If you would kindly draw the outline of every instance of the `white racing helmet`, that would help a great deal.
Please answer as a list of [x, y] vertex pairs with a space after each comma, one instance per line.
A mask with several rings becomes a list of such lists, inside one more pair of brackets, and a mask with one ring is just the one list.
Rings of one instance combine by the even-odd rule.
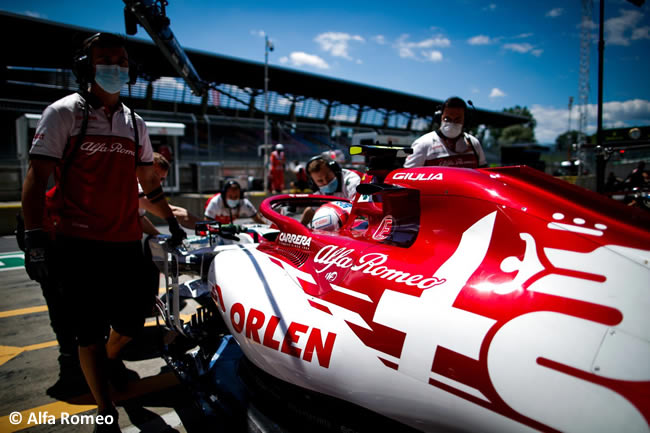
[[340, 229], [347, 222], [352, 207], [351, 203], [342, 201], [334, 201], [321, 205], [316, 211], [309, 226], [310, 228], [315, 229], [329, 231], [335, 231]]

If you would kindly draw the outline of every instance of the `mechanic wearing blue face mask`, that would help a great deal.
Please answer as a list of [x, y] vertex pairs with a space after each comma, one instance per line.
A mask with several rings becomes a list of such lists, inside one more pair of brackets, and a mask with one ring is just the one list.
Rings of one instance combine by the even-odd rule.
[[466, 116], [467, 106], [461, 98], [451, 97], [445, 101], [442, 107], [441, 125], [439, 129], [428, 133], [420, 137], [412, 144], [413, 152], [406, 159], [403, 167], [408, 168], [426, 166], [448, 166], [474, 168], [487, 166], [484, 153], [479, 141], [471, 135], [463, 132]]
[[[51, 288], [58, 292], [45, 294], [46, 298], [54, 296], [66, 307], [59, 306], [58, 316], [74, 316], [73, 335], [76, 339], [80, 365], [100, 414], [113, 416], [113, 424], [96, 424], [95, 432], [118, 432], [117, 414], [110, 391], [109, 379], [117, 389], [126, 385], [126, 369], [119, 359], [121, 348], [140, 332], [144, 324], [141, 303], [145, 295], [141, 289], [144, 261], [141, 244], [142, 230], [138, 216], [138, 181], [149, 199], [169, 224], [171, 246], [180, 244], [185, 236], [167, 203], [153, 166], [152, 147], [144, 120], [121, 102], [119, 91], [129, 79], [129, 61], [124, 39], [110, 34], [96, 34], [85, 40], [80, 51], [73, 58], [79, 91], [56, 101], [46, 108], [37, 126], [30, 151], [30, 164], [23, 186], [22, 203], [25, 225], [26, 270], [31, 278], [42, 283], [44, 293]], [[48, 180], [54, 173], [55, 187], [46, 192]], [[106, 331], [110, 327], [110, 335], [105, 342]]]
[[[311, 189], [318, 194], [345, 198], [352, 201], [356, 194], [356, 187], [360, 184], [361, 180], [360, 175], [351, 170], [341, 168], [337, 162], [328, 155], [319, 155], [314, 157], [307, 163], [306, 170], [309, 177]], [[307, 226], [313, 219], [316, 210], [310, 207], [306, 207], [303, 212], [300, 220], [302, 224]]]
[[214, 195], [207, 200], [204, 213], [206, 218], [217, 221], [224, 224], [234, 223], [239, 218], [251, 218], [256, 222], [260, 224], [265, 224], [266, 222], [258, 212], [252, 203], [246, 198], [242, 196], [241, 186], [237, 181], [230, 179], [225, 182], [221, 192]]
[[346, 198], [352, 200], [356, 193], [356, 188], [360, 181], [360, 176], [356, 173], [350, 170], [342, 168], [333, 160], [328, 157], [318, 156], [311, 159], [307, 166], [307, 172], [312, 182], [312, 188], [319, 194]]

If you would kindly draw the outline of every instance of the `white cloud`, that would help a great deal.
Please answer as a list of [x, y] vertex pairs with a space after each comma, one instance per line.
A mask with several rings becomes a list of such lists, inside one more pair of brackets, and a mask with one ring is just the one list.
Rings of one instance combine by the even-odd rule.
[[[637, 99], [620, 102], [608, 102], [603, 104], [603, 128], [610, 128], [632, 126], [650, 125], [650, 101]], [[547, 107], [539, 105], [533, 105], [530, 110], [537, 123], [535, 131], [535, 136], [540, 143], [554, 143], [556, 138], [567, 131], [568, 125], [568, 110], [564, 108]], [[586, 133], [590, 135], [596, 132], [597, 122], [597, 104], [589, 104], [587, 108], [587, 128]], [[580, 106], [574, 106], [571, 115], [572, 129], [578, 129], [578, 123], [580, 111]]]
[[498, 88], [493, 88], [489, 96], [491, 98], [498, 98], [505, 97], [506, 95], [503, 91]]
[[285, 56], [279, 59], [280, 63], [285, 64], [289, 64], [296, 67], [307, 66], [314, 67], [320, 69], [329, 69], [330, 67], [328, 63], [317, 55], [314, 55], [303, 52], [293, 52], [289, 56]]
[[[405, 34], [398, 38], [397, 42], [394, 45], [398, 50], [400, 57], [405, 58], [411, 58], [423, 61], [438, 61], [442, 60], [442, 53], [437, 50], [430, 50], [429, 48], [437, 47], [444, 48], [449, 47], [451, 44], [450, 40], [440, 35], [417, 42], [408, 41], [409, 35]], [[419, 49], [419, 57], [415, 52]]]
[[515, 39], [522, 38], [528, 38], [534, 35], [532, 34], [534, 33], [523, 33], [514, 37]]
[[530, 51], [534, 48], [531, 44], [527, 43], [510, 43], [508, 44], [504, 44], [503, 47], [504, 49], [513, 51], [515, 52], [524, 54]]
[[547, 12], [545, 16], [548, 17], [555, 18], [560, 16], [563, 15], [564, 11], [564, 8], [554, 8]]
[[350, 41], [361, 42], [361, 43], [366, 42], [364, 38], [358, 35], [353, 35], [341, 32], [328, 32], [317, 35], [314, 41], [320, 45], [321, 49], [336, 57], [342, 57], [349, 60], [354, 60], [348, 53]]
[[475, 87], [471, 89], [471, 93], [476, 94], [480, 93], [480, 90], [477, 88]]
[[386, 41], [384, 36], [382, 35], [376, 35], [371, 38], [374, 42], [380, 45], [382, 45], [386, 44]]
[[403, 58], [415, 58], [415, 55], [412, 50], [406, 47], [399, 47], [398, 53], [399, 51], [399, 56]]
[[626, 46], [630, 45], [630, 40], [626, 35], [626, 33], [631, 32], [633, 37], [638, 29], [641, 32], [636, 35], [643, 34], [643, 28], [637, 29], [635, 28], [644, 16], [641, 12], [634, 10], [624, 10], [620, 9], [620, 16], [608, 19], [605, 22], [605, 40], [607, 44]]
[[493, 3], [492, 3], [485, 7], [484, 6], [483, 10], [494, 11], [496, 9], [497, 5]]
[[37, 13], [39, 12], [29, 11], [24, 11], [23, 14], [35, 18], [47, 18], [47, 16], [43, 14]]
[[266, 34], [264, 30], [250, 30], [250, 34], [256, 36], [261, 37], [265, 37]]
[[441, 52], [436, 50], [433, 50], [429, 51], [422, 51], [422, 56], [425, 60], [433, 62], [438, 62], [443, 60], [443, 56]]
[[502, 46], [504, 49], [523, 54], [529, 53], [537, 57], [541, 56], [543, 52], [543, 49], [536, 48], [533, 44], [527, 43], [509, 43]]
[[467, 40], [468, 44], [473, 45], [487, 45], [491, 43], [490, 37], [485, 35], [477, 35]]
[[641, 27], [636, 29], [634, 29], [631, 39], [633, 40], [650, 39], [650, 27], [646, 26], [645, 27]]

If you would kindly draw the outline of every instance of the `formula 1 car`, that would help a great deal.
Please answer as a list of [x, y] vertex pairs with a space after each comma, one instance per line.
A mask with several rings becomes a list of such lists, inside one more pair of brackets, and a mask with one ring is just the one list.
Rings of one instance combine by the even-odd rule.
[[279, 230], [261, 237], [259, 243], [216, 248], [205, 279], [214, 303], [208, 319], [193, 328], [218, 330], [198, 342], [200, 348], [176, 358], [177, 370], [193, 365], [192, 382], [204, 395], [206, 382], [218, 387], [207, 399], [232, 408], [236, 400], [265, 414], [292, 413], [274, 426], [288, 426], [289, 431], [301, 431], [309, 420], [317, 431], [550, 431], [600, 432], [650, 430], [650, 215], [522, 166], [477, 170], [443, 167], [396, 169], [394, 155], [382, 160], [371, 181], [360, 185], [347, 222], [337, 231], [310, 230], [277, 210], [282, 205], [313, 205], [341, 198], [291, 195], [269, 197], [259, 209]]

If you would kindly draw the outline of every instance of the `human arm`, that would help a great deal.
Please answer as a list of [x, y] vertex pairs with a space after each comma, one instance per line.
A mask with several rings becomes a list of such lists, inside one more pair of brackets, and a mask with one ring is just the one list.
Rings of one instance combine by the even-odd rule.
[[258, 212], [256, 214], [252, 216], [252, 218], [256, 223], [261, 224], [268, 224], [268, 220], [267, 222], [262, 215]]
[[194, 230], [197, 222], [202, 220], [190, 213], [186, 208], [178, 207], [173, 205], [169, 205], [173, 213], [176, 218], [183, 227]]
[[478, 158], [478, 166], [479, 168], [483, 167], [487, 167], [487, 163], [485, 154], [479, 141], [477, 138], [470, 135], [469, 138], [471, 142], [471, 144], [474, 148], [476, 152], [476, 154]]
[[310, 225], [309, 224], [312, 220], [316, 210], [311, 207], [306, 207], [308, 208], [305, 208], [301, 216], [301, 220], [300, 221], [302, 225], [306, 226]]
[[147, 217], [143, 215], [143, 216], [140, 217], [140, 220], [143, 232], [148, 235], [156, 235], [160, 234], [160, 233], [153, 224]]
[[44, 159], [36, 159], [31, 161], [23, 186], [22, 199], [22, 209], [25, 222], [25, 267], [30, 278], [36, 281], [44, 281], [48, 275], [48, 269], [46, 259], [46, 249], [48, 238], [43, 229], [43, 218], [45, 203], [45, 192], [48, 180], [56, 164], [56, 160]]
[[238, 210], [238, 216], [244, 218], [248, 217], [253, 219], [256, 223], [261, 224], [268, 224], [268, 223], [257, 210], [253, 204], [247, 198], [243, 198], [240, 206]]
[[166, 219], [174, 217], [173, 213], [166, 200], [159, 179], [156, 175], [152, 165], [140, 165], [137, 169], [137, 176], [142, 188], [145, 193], [145, 197], [141, 198], [139, 203], [140, 207], [162, 218]]
[[[201, 219], [190, 213], [187, 209], [169, 204], [168, 205], [174, 216], [183, 227], [194, 230], [196, 222], [201, 221]], [[160, 209], [145, 196], [139, 198], [139, 207], [161, 218], [165, 218], [164, 214], [160, 214]]]
[[159, 179], [156, 175], [152, 165], [139, 165], [136, 171], [138, 179], [146, 196], [147, 201], [152, 205], [152, 213], [163, 218], [167, 221], [171, 235], [170, 244], [177, 245], [186, 237], [186, 233], [180, 226], [166, 200]]
[[344, 171], [345, 175], [343, 180], [344, 184], [343, 187], [344, 197], [350, 200], [353, 200], [357, 194], [356, 189], [359, 184], [360, 184], [361, 180], [360, 176], [356, 173], [352, 171], [346, 170]]
[[421, 167], [425, 165], [427, 154], [428, 147], [425, 142], [421, 137], [412, 144], [412, 148], [413, 152], [408, 155], [404, 163], [404, 168]]
[[43, 219], [45, 203], [45, 194], [48, 180], [55, 167], [57, 162], [52, 159], [32, 159], [29, 168], [23, 184], [22, 199], [22, 209], [25, 222], [25, 230], [31, 230], [43, 227]]

